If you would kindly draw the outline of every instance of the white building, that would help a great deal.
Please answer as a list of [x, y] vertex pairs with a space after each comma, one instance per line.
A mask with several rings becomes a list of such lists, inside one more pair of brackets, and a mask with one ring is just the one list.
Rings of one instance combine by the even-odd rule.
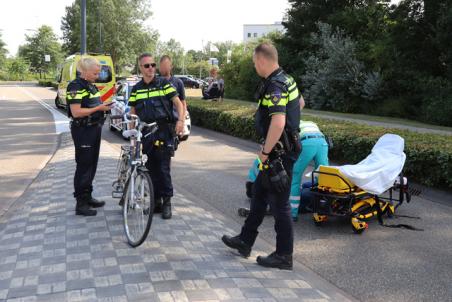
[[280, 23], [282, 22], [276, 22], [273, 24], [244, 24], [243, 27], [243, 41], [246, 42], [255, 39], [257, 39], [270, 33], [276, 31], [284, 32], [284, 26]]

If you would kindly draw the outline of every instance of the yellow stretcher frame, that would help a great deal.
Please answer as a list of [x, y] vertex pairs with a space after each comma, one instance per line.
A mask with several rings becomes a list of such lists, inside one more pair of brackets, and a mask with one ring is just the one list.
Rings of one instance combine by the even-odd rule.
[[[341, 173], [337, 167], [324, 166], [320, 166], [318, 171], [313, 171], [312, 176], [312, 183], [314, 183], [315, 176], [318, 175], [318, 185], [310, 189], [314, 196], [313, 215], [313, 219], [315, 224], [320, 226], [327, 221], [329, 216], [341, 216], [349, 218], [352, 228], [355, 233], [360, 234], [369, 227], [366, 221], [373, 217], [378, 217], [381, 224], [381, 217], [384, 213], [391, 217], [395, 212], [396, 208], [403, 202], [405, 193], [408, 203], [410, 199], [407, 186], [393, 187], [389, 189], [389, 198], [378, 196], [367, 192], [357, 187]], [[393, 198], [393, 190], [400, 189], [399, 199]], [[403, 185], [403, 175], [400, 175], [401, 179]], [[394, 205], [395, 201], [399, 204]]]

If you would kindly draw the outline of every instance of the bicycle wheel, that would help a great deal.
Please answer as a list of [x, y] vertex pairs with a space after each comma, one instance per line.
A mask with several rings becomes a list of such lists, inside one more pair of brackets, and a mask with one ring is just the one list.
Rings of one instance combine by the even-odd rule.
[[133, 247], [137, 247], [143, 243], [149, 233], [152, 221], [155, 203], [154, 202], [154, 191], [150, 177], [147, 172], [136, 169], [132, 174], [126, 185], [126, 188], [124, 197], [123, 214], [125, 232], [129, 245]]

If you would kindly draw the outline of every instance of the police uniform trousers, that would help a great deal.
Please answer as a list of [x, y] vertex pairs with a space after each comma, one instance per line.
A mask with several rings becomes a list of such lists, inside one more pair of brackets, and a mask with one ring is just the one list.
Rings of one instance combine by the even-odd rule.
[[[283, 192], [279, 193], [263, 185], [263, 173], [259, 173], [253, 187], [253, 195], [250, 206], [250, 212], [241, 230], [240, 237], [248, 246], [253, 246], [258, 234], [258, 228], [261, 224], [266, 214], [267, 205], [269, 205], [273, 216], [275, 220], [276, 242], [276, 253], [280, 255], [292, 255], [293, 251], [293, 228], [291, 214], [291, 207], [289, 201], [290, 187]], [[284, 167], [289, 177], [292, 177], [292, 171], [296, 156], [284, 155], [282, 158]]]
[[171, 174], [171, 158], [174, 154], [174, 151], [170, 151], [166, 144], [172, 140], [169, 130], [164, 128], [166, 126], [161, 126], [161, 131], [158, 135], [159, 139], [165, 142], [165, 145], [158, 147], [154, 146], [147, 147], [143, 149], [147, 156], [146, 168], [148, 169], [152, 182], [154, 190], [154, 195], [155, 199], [173, 196], [173, 188]]
[[78, 126], [73, 123], [71, 125], [71, 134], [74, 142], [75, 148], [76, 171], [74, 177], [74, 197], [79, 197], [85, 194], [90, 194], [93, 190], [92, 184], [96, 173], [99, 155], [101, 139], [102, 125], [101, 123], [90, 126]]

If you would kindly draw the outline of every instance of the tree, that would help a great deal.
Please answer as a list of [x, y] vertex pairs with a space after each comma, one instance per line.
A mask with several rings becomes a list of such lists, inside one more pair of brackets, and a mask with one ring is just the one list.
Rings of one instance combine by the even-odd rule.
[[375, 99], [378, 95], [381, 80], [379, 73], [375, 72], [367, 73], [363, 63], [356, 58], [356, 43], [342, 31], [338, 29], [334, 32], [330, 24], [318, 23], [319, 33], [313, 34], [310, 42], [319, 49], [305, 60], [306, 71], [302, 78], [305, 87], [305, 91], [304, 95], [308, 106], [315, 109], [321, 109], [348, 112], [355, 112], [362, 111], [365, 99], [371, 100]]
[[[158, 33], [149, 28], [144, 26], [144, 21], [151, 16], [150, 5], [150, 0], [87, 0], [87, 14], [86, 18], [87, 28], [87, 52], [104, 52], [110, 54], [118, 72], [125, 66], [134, 66], [139, 52], [148, 51], [153, 53], [156, 49], [158, 38]], [[61, 27], [63, 34], [63, 47], [66, 52], [70, 54], [80, 52], [80, 0], [76, 0], [71, 6], [66, 7], [66, 12], [62, 20]]]
[[7, 48], [6, 50], [6, 45], [3, 40], [2, 38], [1, 31], [0, 33], [0, 71], [4, 69], [6, 61], [6, 56], [8, 53]]
[[[39, 28], [35, 34], [30, 36], [26, 35], [26, 44], [20, 46], [18, 55], [29, 63], [31, 71], [39, 74], [41, 79], [42, 74], [51, 71], [55, 71], [62, 58], [61, 47], [51, 27], [46, 25], [44, 25]], [[45, 56], [50, 55], [50, 62], [45, 62]]]
[[170, 39], [170, 40], [166, 42], [162, 42], [158, 43], [156, 53], [156, 60], [159, 60], [162, 55], [168, 55], [172, 58], [173, 72], [175, 75], [181, 73], [183, 68], [185, 64], [184, 59], [184, 50], [182, 46], [179, 42], [174, 39]]
[[7, 74], [8, 80], [24, 80], [28, 78], [28, 74], [30, 66], [29, 65], [23, 58], [19, 57], [15, 58], [8, 59], [7, 66]]

